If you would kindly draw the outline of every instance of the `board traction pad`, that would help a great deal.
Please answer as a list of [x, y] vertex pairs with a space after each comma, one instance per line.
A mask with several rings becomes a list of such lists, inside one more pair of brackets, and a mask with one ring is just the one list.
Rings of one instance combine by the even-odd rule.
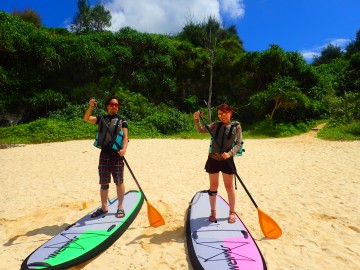
[[134, 220], [139, 212], [143, 204], [144, 198], [141, 192], [136, 190], [130, 190], [125, 195], [123, 204], [125, 212], [125, 217], [121, 218], [116, 217], [118, 203], [116, 197], [108, 203], [109, 212], [91, 219], [91, 215], [96, 209], [85, 216], [73, 224], [70, 225], [61, 232], [42, 245], [26, 258], [22, 264], [21, 269], [63, 269], [75, 266], [85, 262], [101, 253], [114, 243], [126, 230]]

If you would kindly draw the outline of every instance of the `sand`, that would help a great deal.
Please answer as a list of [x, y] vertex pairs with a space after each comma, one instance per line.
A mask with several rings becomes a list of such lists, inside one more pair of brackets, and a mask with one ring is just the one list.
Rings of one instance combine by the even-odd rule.
[[[261, 210], [273, 218], [282, 228], [283, 234], [278, 240], [264, 239], [259, 223], [256, 209], [240, 185], [237, 190], [236, 210], [254, 238], [265, 259], [268, 269], [360, 269], [360, 141], [346, 142], [334, 142], [317, 139], [314, 131], [300, 136], [280, 139], [246, 139], [244, 157], [237, 157], [235, 162], [240, 176]], [[0, 269], [19, 269], [23, 260], [34, 250], [63, 229], [94, 209], [99, 205], [97, 166], [99, 150], [92, 146], [92, 141], [85, 140], [14, 147], [0, 150], [1, 182], [0, 196], [2, 204], [0, 211]], [[120, 239], [98, 257], [76, 269], [192, 269], [187, 253], [184, 222], [188, 204], [196, 191], [208, 189], [208, 177], [203, 168], [208, 150], [208, 140], [160, 139], [134, 140], [130, 141], [126, 158], [149, 201], [161, 214], [167, 222], [165, 226], [154, 228], [149, 226], [146, 203], [133, 223]], [[136, 189], [135, 182], [125, 168], [125, 182], [127, 190]], [[115, 197], [115, 186], [110, 185], [110, 197]], [[226, 198], [226, 193], [221, 182], [219, 193]], [[83, 202], [87, 203], [87, 208], [83, 209]]]

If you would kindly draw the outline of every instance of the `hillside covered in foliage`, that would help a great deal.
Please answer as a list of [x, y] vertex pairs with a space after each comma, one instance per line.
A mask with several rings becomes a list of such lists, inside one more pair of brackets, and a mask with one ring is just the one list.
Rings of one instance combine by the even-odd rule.
[[312, 120], [333, 118], [344, 123], [358, 122], [360, 117], [360, 30], [344, 52], [330, 44], [312, 64], [308, 64], [299, 52], [287, 52], [275, 44], [262, 52], [246, 52], [243, 48], [243, 43], [233, 26], [224, 29], [213, 17], [202, 23], [190, 23], [184, 26], [183, 31], [173, 36], [166, 35], [142, 33], [127, 27], [115, 32], [103, 31], [80, 34], [61, 28], [51, 29], [36, 25], [4, 12], [0, 12], [0, 124], [6, 126], [30, 122], [41, 117], [48, 117], [52, 113], [66, 110], [70, 106], [82, 106], [92, 97], [103, 100], [110, 95], [122, 96], [124, 114], [131, 121], [141, 121], [152, 114], [151, 107], [174, 114], [189, 113], [204, 107], [204, 99], [211, 107], [226, 102], [234, 108], [238, 119], [243, 123], [250, 125], [269, 119], [277, 123], [295, 123]]

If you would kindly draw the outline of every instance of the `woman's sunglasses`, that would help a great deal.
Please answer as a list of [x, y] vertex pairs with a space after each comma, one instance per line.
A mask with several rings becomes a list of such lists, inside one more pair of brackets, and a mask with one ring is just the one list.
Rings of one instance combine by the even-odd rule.
[[222, 117], [227, 115], [228, 112], [221, 112], [223, 113], [218, 113], [218, 117]]

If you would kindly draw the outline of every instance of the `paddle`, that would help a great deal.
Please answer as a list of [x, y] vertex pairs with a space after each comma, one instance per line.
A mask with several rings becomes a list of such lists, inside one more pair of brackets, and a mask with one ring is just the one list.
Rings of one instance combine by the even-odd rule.
[[[278, 224], [269, 216], [260, 210], [257, 205], [255, 201], [251, 195], [243, 182], [237, 172], [236, 169], [230, 161], [231, 160], [227, 159], [226, 160], [231, 167], [234, 174], [240, 182], [247, 194], [256, 208], [258, 212], [258, 216], [261, 229], [265, 237], [269, 238], [276, 239], [280, 237], [282, 233], [282, 231]], [[201, 112], [199, 116], [205, 127], [210, 134], [213, 140], [221, 150], [222, 151], [221, 147], [219, 143], [211, 132], [208, 126], [204, 120], [201, 115], [202, 114]]]
[[[147, 210], [148, 218], [149, 222], [152, 227], [157, 227], [165, 224], [165, 222], [163, 218], [159, 212], [151, 205], [144, 193], [140, 185], [130, 167], [127, 161], [123, 155], [122, 157], [134, 180], [137, 186], [143, 195], [145, 200], [147, 204]], [[101, 114], [98, 108], [96, 103], [95, 102], [95, 107], [97, 111], [97, 113], [107, 130], [111, 137], [111, 139], [116, 145], [118, 149], [122, 148], [116, 141], [105, 120]]]

